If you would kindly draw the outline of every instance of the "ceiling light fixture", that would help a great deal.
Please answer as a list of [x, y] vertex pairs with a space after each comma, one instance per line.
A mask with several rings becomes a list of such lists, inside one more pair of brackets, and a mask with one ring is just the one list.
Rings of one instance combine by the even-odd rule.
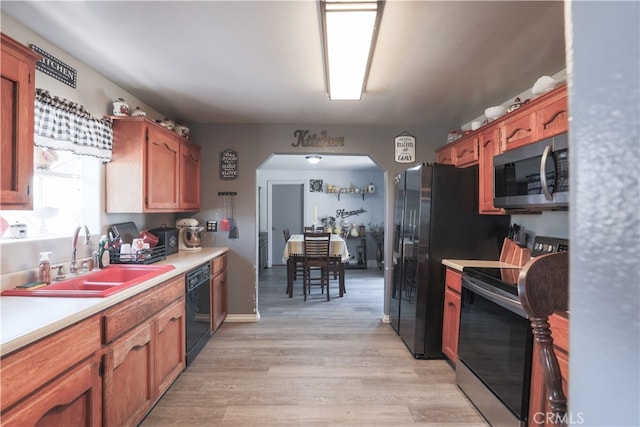
[[305, 159], [311, 164], [318, 164], [322, 158], [321, 156], [315, 155], [309, 155], [311, 156], [306, 156]]
[[322, 23], [326, 86], [330, 100], [360, 100], [365, 89], [382, 12], [384, 1], [359, 0], [349, 1], [332, 1], [320, 0], [319, 4]]

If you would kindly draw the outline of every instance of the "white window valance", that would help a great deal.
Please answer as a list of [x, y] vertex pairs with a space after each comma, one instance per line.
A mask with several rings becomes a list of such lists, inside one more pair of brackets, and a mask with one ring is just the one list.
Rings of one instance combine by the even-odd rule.
[[76, 154], [96, 157], [107, 162], [111, 160], [113, 136], [112, 121], [108, 117], [97, 118], [90, 115], [83, 106], [65, 99], [50, 95], [48, 91], [41, 89], [36, 89], [34, 129], [35, 133], [34, 142], [36, 146], [58, 150], [70, 151]]

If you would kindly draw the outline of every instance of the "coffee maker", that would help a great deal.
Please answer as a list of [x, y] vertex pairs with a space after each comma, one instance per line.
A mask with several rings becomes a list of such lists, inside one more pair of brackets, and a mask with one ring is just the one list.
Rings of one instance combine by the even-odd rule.
[[198, 220], [193, 218], [177, 219], [176, 226], [179, 231], [179, 250], [192, 251], [197, 251], [201, 250], [201, 243], [204, 236], [204, 227], [200, 226]]

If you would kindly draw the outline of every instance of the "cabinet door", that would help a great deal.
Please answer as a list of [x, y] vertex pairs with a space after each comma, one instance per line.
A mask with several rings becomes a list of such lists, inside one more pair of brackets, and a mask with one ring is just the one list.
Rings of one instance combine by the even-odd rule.
[[164, 393], [185, 368], [185, 345], [185, 305], [184, 296], [158, 315], [154, 323], [155, 357], [155, 372], [156, 396], [158, 397]]
[[449, 147], [440, 150], [436, 152], [436, 163], [443, 164], [454, 164], [453, 149], [454, 148]]
[[462, 138], [460, 141], [456, 142], [453, 148], [454, 154], [454, 163], [456, 167], [466, 167], [474, 165], [478, 163], [479, 156], [478, 149], [478, 137], [476, 133], [472, 136], [470, 135]]
[[542, 140], [556, 135], [568, 131], [568, 103], [566, 87], [564, 87], [551, 94], [548, 98], [537, 112], [536, 123], [537, 128], [538, 140]]
[[198, 145], [185, 141], [180, 146], [180, 180], [179, 203], [180, 210], [199, 210], [200, 206], [200, 157], [201, 149]]
[[499, 140], [498, 142], [499, 131], [497, 126], [486, 129], [479, 135], [479, 213], [484, 214], [505, 214], [504, 210], [499, 208], [495, 208], [494, 203], [494, 168], [493, 157], [499, 153]]
[[142, 419], [153, 403], [155, 386], [153, 382], [153, 372], [154, 374], [152, 343], [152, 326], [150, 322], [146, 322], [137, 327], [114, 342], [105, 355], [104, 392], [103, 400], [104, 424], [109, 427], [116, 426], [135, 425]]
[[100, 358], [97, 354], [66, 372], [31, 396], [22, 403], [2, 414], [2, 425], [7, 427], [32, 425], [47, 426], [96, 426], [101, 425], [101, 399], [102, 385], [99, 373]]
[[443, 329], [442, 352], [455, 364], [457, 360], [458, 341], [460, 316], [461, 296], [450, 288], [446, 288], [445, 293], [443, 320]]
[[227, 275], [226, 270], [211, 278], [212, 294], [212, 331], [215, 331], [223, 322], [226, 318], [227, 314]]
[[502, 121], [500, 128], [501, 151], [503, 152], [536, 142], [537, 138], [535, 125], [536, 115], [535, 111], [531, 111], [527, 108], [526, 110], [509, 113], [509, 117]]
[[178, 136], [149, 126], [148, 131], [147, 149], [146, 190], [145, 206], [149, 210], [155, 210], [178, 209], [178, 201], [179, 185], [178, 187], [180, 158], [179, 153], [180, 142]]
[[29, 210], [33, 208], [32, 193], [34, 126], [35, 66], [36, 56], [28, 49], [2, 33], [1, 78], [0, 94], [1, 98], [0, 117], [0, 136], [1, 140], [0, 167], [0, 209], [5, 210], [14, 209]]

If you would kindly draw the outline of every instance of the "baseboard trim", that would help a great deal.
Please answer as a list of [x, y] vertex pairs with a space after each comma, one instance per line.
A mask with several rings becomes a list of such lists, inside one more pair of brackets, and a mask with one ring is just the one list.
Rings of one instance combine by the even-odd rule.
[[224, 322], [235, 323], [242, 323], [259, 322], [260, 318], [259, 312], [254, 314], [228, 314]]

